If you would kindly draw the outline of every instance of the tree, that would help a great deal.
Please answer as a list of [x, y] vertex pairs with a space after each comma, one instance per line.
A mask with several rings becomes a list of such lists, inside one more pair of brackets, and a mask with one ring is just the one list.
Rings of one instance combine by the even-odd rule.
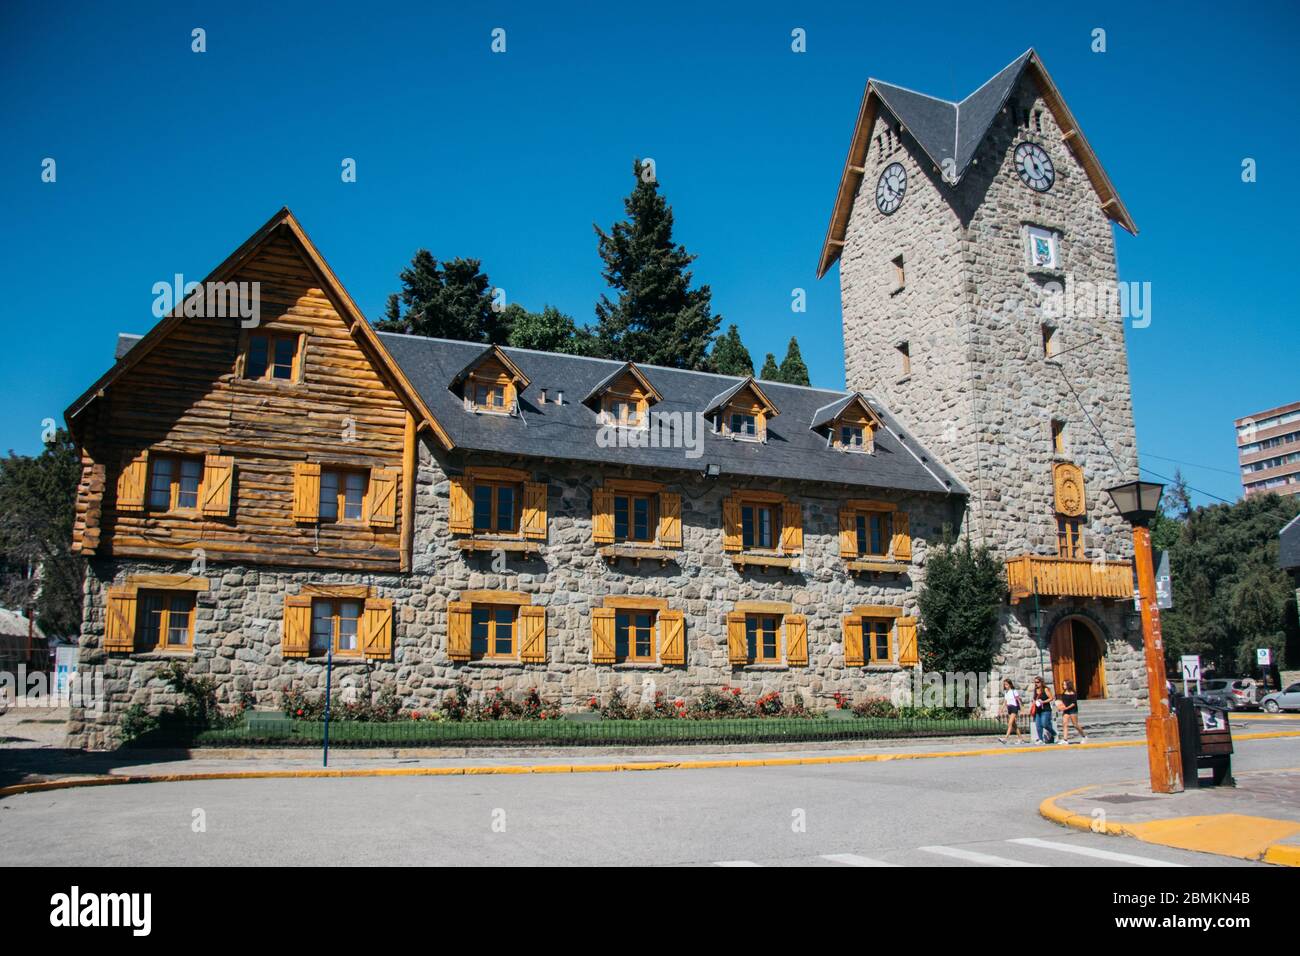
[[481, 270], [481, 260], [458, 258], [439, 264], [428, 250], [420, 249], [415, 254], [410, 265], [399, 273], [402, 289], [388, 297], [385, 319], [375, 324], [378, 330], [439, 338], [498, 344], [505, 344], [510, 336], [506, 310], [498, 311], [493, 307], [493, 297], [489, 279]]
[[617, 295], [617, 301], [604, 294], [596, 306], [597, 325], [595, 331], [601, 352], [607, 357], [677, 368], [701, 370], [709, 368], [708, 351], [722, 319], [711, 312], [711, 290], [706, 284], [692, 290], [693, 275], [688, 267], [697, 258], [673, 240], [673, 214], [654, 179], [644, 175], [639, 159], [633, 169], [637, 184], [624, 202], [627, 219], [615, 223], [607, 234], [596, 225], [599, 253], [604, 262], [603, 276]]
[[765, 361], [758, 378], [767, 381], [778, 382], [782, 381], [778, 367], [773, 353], [768, 352]]
[[505, 311], [509, 314], [505, 317], [510, 330], [508, 344], [515, 347], [532, 349], [545, 352], [590, 355], [595, 351], [594, 337], [587, 327], [578, 328], [571, 317], [552, 306], [545, 306], [540, 313], [531, 312], [518, 304], [511, 304]]
[[34, 605], [38, 625], [49, 635], [76, 635], [80, 629], [84, 562], [71, 552], [76, 493], [81, 473], [81, 463], [76, 448], [62, 429], [37, 457], [20, 456], [12, 452], [0, 462], [0, 603], [25, 612]]
[[988, 547], [974, 548], [968, 538], [956, 543], [949, 538], [932, 552], [927, 559], [925, 582], [918, 596], [920, 623], [919, 655], [925, 670], [960, 673], [985, 673], [991, 670], [996, 645], [999, 638], [999, 620], [1006, 593], [1004, 565]]
[[710, 357], [713, 370], [720, 374], [742, 377], [754, 375], [753, 363], [750, 354], [742, 342], [736, 325], [731, 323], [726, 333], [719, 335], [715, 341]]
[[809, 386], [810, 382], [808, 371], [803, 359], [796, 338], [792, 337], [789, 342], [786, 355], [779, 368], [779, 380], [787, 384]]

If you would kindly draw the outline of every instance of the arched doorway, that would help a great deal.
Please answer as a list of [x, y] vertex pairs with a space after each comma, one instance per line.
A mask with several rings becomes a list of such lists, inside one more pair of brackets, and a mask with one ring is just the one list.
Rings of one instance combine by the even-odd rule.
[[1054, 690], [1059, 696], [1067, 679], [1073, 682], [1080, 699], [1097, 699], [1107, 697], [1104, 661], [1104, 642], [1094, 626], [1082, 617], [1068, 617], [1056, 624], [1051, 637], [1051, 660]]

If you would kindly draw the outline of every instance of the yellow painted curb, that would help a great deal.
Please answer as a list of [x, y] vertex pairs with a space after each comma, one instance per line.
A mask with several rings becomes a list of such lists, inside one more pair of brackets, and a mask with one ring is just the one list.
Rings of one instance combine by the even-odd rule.
[[1263, 862], [1292, 867], [1300, 867], [1300, 845], [1292, 844], [1274, 844], [1267, 849], [1262, 858]]

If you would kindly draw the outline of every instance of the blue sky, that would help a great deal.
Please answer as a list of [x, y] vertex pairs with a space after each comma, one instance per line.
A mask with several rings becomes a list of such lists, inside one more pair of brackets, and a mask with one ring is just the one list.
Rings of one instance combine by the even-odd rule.
[[[536, 309], [548, 302], [587, 322], [603, 287], [592, 227], [619, 218], [634, 156], [652, 156], [684, 241], [725, 322], [737, 322], [757, 364], [797, 333], [815, 384], [843, 385], [838, 278], [813, 274], [862, 89], [869, 75], [958, 100], [1029, 46], [1038, 49], [1142, 230], [1137, 238], [1118, 232], [1120, 279], [1153, 283], [1153, 322], [1127, 334], [1142, 464], [1169, 475], [1177, 458], [1192, 485], [1225, 499], [1238, 497], [1232, 419], [1300, 398], [1300, 328], [1293, 303], [1297, 70], [1300, 17], [1294, 5], [1106, 4], [1078, 13], [1064, 5], [799, 3], [574, 5], [542, 11], [539, 4], [6, 3], [0, 10], [0, 208], [4, 213], [0, 308], [7, 336], [0, 449], [39, 451], [40, 429], [110, 364], [115, 334], [151, 325], [152, 284], [179, 272], [198, 280], [282, 205], [290, 205], [367, 315], [376, 319], [414, 249], [476, 257], [509, 298]], [[808, 313], [790, 314], [791, 288], [807, 289]], [[357, 183], [340, 182], [342, 158], [357, 159]], [[807, 54], [789, 51], [794, 27], [807, 30]], [[207, 53], [190, 52], [192, 28], [207, 30]], [[506, 29], [507, 53], [490, 53], [490, 32]], [[1090, 52], [1091, 30], [1106, 29], [1107, 53]], [[44, 157], [57, 159], [57, 183], [39, 179]], [[1257, 160], [1258, 182], [1240, 181], [1244, 157]]]

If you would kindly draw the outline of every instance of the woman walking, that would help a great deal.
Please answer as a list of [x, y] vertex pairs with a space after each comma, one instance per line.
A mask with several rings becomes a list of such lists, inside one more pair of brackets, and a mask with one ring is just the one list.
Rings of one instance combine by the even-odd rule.
[[1018, 743], [1022, 735], [1019, 729], [1018, 720], [1022, 702], [1020, 694], [1010, 679], [1004, 679], [1003, 684], [1004, 710], [1008, 721], [1006, 731], [1000, 742], [1007, 744], [1011, 735], [1013, 730]]
[[1049, 744], [1055, 741], [1055, 735], [1052, 719], [1052, 703], [1054, 698], [1051, 690], [1045, 683], [1041, 677], [1034, 678], [1031, 711], [1039, 742]]
[[1058, 699], [1062, 717], [1063, 734], [1058, 743], [1067, 745], [1069, 741], [1069, 729], [1072, 722], [1082, 743], [1086, 743], [1086, 737], [1079, 722], [1078, 711], [1078, 697], [1072, 680], [1065, 680], [1063, 690]]

